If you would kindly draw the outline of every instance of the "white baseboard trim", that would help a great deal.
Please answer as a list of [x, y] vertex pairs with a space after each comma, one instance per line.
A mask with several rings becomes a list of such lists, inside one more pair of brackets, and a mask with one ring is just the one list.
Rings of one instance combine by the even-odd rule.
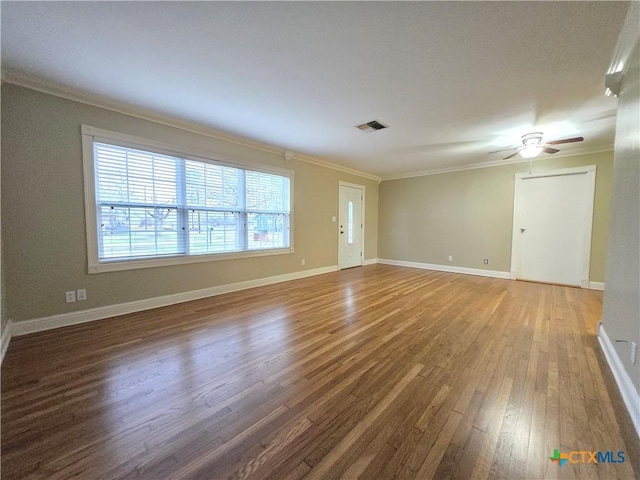
[[0, 365], [4, 358], [4, 357], [9, 345], [9, 343], [12, 337], [12, 323], [10, 319], [2, 332], [0, 342]]
[[376, 264], [378, 263], [378, 259], [376, 258], [372, 258], [374, 259], [367, 259], [363, 261], [363, 266]]
[[[595, 290], [604, 291], [605, 287], [605, 284], [601, 282], [583, 281], [581, 287], [581, 288], [585, 288]], [[517, 273], [516, 271], [512, 271], [511, 270], [509, 279], [516, 280], [517, 278]]]
[[377, 259], [377, 263], [391, 265], [415, 268], [455, 273], [467, 274], [472, 275], [488, 277], [506, 279], [510, 278], [510, 272], [486, 270], [471, 268], [432, 264], [385, 259]]
[[12, 323], [12, 336], [18, 336], [107, 318], [199, 299], [282, 282], [300, 279], [337, 271], [337, 265], [307, 270], [224, 285], [136, 301], [39, 318], [16, 322]]
[[598, 324], [597, 334], [600, 345], [617, 384], [619, 390], [633, 423], [638, 437], [640, 437], [640, 394], [636, 389], [629, 375], [626, 371], [618, 354], [605, 330], [604, 326], [601, 321]]

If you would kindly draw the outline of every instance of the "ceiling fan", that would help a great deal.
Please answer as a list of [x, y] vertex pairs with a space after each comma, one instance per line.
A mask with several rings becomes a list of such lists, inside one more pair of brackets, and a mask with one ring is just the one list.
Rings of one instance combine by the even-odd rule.
[[569, 138], [547, 142], [542, 142], [543, 132], [532, 132], [522, 136], [522, 146], [503, 149], [488, 153], [494, 153], [513, 150], [516, 150], [516, 152], [504, 158], [503, 160], [509, 159], [515, 156], [519, 153], [523, 158], [531, 158], [536, 157], [539, 153], [544, 152], [548, 154], [554, 154], [560, 151], [559, 149], [549, 147], [552, 145], [556, 145], [583, 141], [584, 137], [577, 137]]

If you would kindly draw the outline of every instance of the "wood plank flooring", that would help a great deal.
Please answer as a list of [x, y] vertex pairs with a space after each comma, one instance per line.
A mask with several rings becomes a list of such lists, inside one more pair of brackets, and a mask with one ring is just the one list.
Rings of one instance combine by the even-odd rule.
[[[12, 339], [2, 367], [2, 479], [287, 479], [552, 479], [559, 478], [636, 479], [640, 447], [595, 337], [602, 301], [602, 292], [380, 265], [372, 265]], [[555, 451], [625, 451], [625, 463], [567, 463], [562, 467], [548, 459]]]

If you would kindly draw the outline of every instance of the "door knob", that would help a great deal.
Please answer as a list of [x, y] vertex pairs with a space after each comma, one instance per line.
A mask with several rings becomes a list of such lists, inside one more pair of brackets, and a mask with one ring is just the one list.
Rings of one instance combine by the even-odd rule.
[[520, 230], [522, 234], [523, 233], [525, 232], [525, 228], [521, 228]]

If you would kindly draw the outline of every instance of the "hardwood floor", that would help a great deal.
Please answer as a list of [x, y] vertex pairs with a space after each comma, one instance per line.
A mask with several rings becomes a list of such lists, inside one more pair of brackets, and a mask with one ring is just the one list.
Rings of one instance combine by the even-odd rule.
[[[640, 448], [595, 337], [602, 301], [602, 292], [379, 265], [373, 265], [12, 339], [2, 367], [2, 478], [279, 479], [478, 479], [557, 478], [632, 479]], [[625, 452], [624, 463], [567, 463], [562, 467], [549, 459], [556, 449], [563, 453], [582, 451]]]

